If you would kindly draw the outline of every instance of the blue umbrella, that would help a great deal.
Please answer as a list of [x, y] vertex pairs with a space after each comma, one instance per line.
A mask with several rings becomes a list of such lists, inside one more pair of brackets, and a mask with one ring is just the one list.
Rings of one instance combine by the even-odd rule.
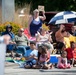
[[49, 24], [60, 24], [67, 23], [71, 23], [76, 21], [76, 12], [72, 11], [64, 11], [57, 13], [49, 22]]

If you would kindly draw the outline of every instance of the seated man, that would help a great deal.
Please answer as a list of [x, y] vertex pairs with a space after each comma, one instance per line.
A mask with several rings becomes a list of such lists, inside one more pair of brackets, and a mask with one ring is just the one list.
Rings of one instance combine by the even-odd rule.
[[38, 54], [38, 50], [36, 50], [36, 43], [32, 41], [31, 43], [30, 41], [30, 50], [27, 50], [24, 56], [26, 60], [26, 62], [24, 66], [26, 68], [31, 68], [32, 66], [32, 69], [34, 64], [35, 66], [38, 56], [37, 58]]
[[18, 35], [16, 35], [14, 41], [16, 44], [16, 48], [17, 48], [16, 52], [22, 53], [23, 56], [26, 52], [26, 48], [29, 48], [29, 41], [26, 36], [25, 36], [23, 32], [24, 32], [24, 29], [22, 28], [21, 27], [18, 31]]
[[60, 25], [60, 27], [58, 31], [56, 31], [55, 36], [57, 42], [63, 42], [64, 44], [64, 37], [66, 36], [67, 32], [65, 30], [65, 26], [64, 25]]

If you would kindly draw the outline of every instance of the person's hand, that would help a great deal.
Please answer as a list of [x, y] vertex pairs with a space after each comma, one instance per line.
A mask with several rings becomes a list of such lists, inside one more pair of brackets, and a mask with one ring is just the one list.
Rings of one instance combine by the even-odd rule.
[[45, 11], [42, 11], [43, 14], [45, 14]]
[[13, 42], [13, 44], [16, 44], [16, 42]]
[[40, 34], [37, 30], [37, 35], [40, 36]]
[[36, 55], [32, 55], [28, 58], [34, 58], [35, 56]]
[[64, 25], [60, 25], [60, 30], [63, 30], [65, 26]]
[[51, 35], [53, 32], [52, 30], [49, 34]]
[[16, 42], [11, 41], [8, 43], [12, 44], [16, 44]]

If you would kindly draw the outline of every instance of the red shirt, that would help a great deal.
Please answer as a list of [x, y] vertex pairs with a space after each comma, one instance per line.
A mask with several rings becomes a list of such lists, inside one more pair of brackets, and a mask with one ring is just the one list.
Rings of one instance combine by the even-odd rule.
[[76, 51], [73, 50], [72, 53], [73, 53], [73, 57], [76, 61]]
[[66, 49], [67, 55], [67, 59], [69, 60], [73, 58], [73, 52], [72, 54], [73, 49], [72, 48], [68, 48]]

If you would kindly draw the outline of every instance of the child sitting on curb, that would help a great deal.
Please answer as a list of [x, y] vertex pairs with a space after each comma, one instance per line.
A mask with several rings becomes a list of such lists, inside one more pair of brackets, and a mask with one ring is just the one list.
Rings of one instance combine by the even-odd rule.
[[60, 58], [59, 56], [58, 65], [57, 63], [57, 68], [62, 69], [64, 69], [71, 68], [71, 67], [70, 63], [67, 63], [67, 52], [66, 51], [62, 51], [61, 56]]

